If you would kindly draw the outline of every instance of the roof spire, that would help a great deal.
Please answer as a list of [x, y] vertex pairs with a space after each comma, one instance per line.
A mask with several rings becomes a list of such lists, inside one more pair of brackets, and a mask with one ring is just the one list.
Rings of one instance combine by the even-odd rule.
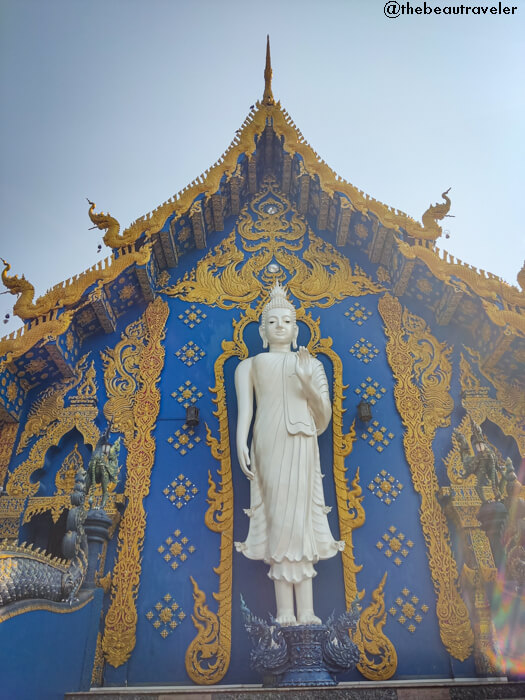
[[269, 35], [267, 35], [266, 62], [264, 73], [265, 87], [262, 101], [264, 105], [274, 105], [274, 100], [271, 87], [272, 75], [271, 61], [270, 50], [270, 44]]

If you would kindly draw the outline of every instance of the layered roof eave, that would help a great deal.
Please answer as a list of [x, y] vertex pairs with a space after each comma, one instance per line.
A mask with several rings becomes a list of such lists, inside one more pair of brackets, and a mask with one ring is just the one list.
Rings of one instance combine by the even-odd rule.
[[[475, 295], [481, 298], [489, 317], [498, 325], [510, 326], [525, 337], [525, 293], [496, 277], [455, 260], [445, 252], [441, 253], [434, 245], [441, 232], [437, 220], [443, 216], [443, 204], [429, 209], [423, 225], [404, 213], [374, 199], [340, 177], [323, 161], [307, 142], [289, 115], [273, 97], [266, 81], [263, 101], [256, 104], [244, 121], [230, 145], [217, 162], [180, 192], [146, 215], [136, 220], [120, 234], [118, 222], [108, 215], [92, 215], [93, 204], [89, 216], [101, 216], [96, 226], [106, 230], [105, 243], [114, 250], [109, 263], [103, 271], [94, 267], [74, 279], [74, 284], [61, 283], [35, 302], [26, 294], [27, 304], [20, 303], [24, 294], [15, 305], [15, 312], [32, 326], [11, 337], [0, 340], [0, 355], [15, 352], [18, 356], [41, 339], [58, 336], [68, 324], [65, 312], [70, 316], [90, 286], [95, 283], [103, 285], [127, 267], [134, 265], [145, 265], [150, 258], [153, 241], [169, 221], [186, 215], [198, 199], [207, 200], [219, 192], [222, 184], [235, 178], [239, 164], [243, 158], [252, 159], [265, 130], [270, 126], [277, 137], [284, 152], [301, 160], [305, 173], [318, 180], [321, 189], [332, 201], [336, 198], [351, 210], [377, 223], [389, 231], [397, 248], [405, 258], [421, 260], [436, 278], [448, 283], [451, 277], [459, 277]], [[501, 299], [505, 307], [499, 315], [491, 306], [495, 297]], [[31, 322], [37, 318], [43, 320], [38, 329]]]

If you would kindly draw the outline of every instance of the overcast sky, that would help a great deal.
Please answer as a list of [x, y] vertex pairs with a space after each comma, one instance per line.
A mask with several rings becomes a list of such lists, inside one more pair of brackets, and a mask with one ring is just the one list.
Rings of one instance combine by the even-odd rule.
[[[340, 175], [370, 195], [417, 218], [450, 186], [453, 217], [443, 222], [451, 237], [437, 244], [465, 261], [495, 273], [513, 284], [525, 257], [525, 230], [522, 220], [524, 195], [525, 33], [525, 1], [514, 0], [514, 15], [419, 15], [386, 18], [381, 0], [264, 0], [0, 0], [1, 163], [0, 254], [12, 264], [12, 272], [26, 275], [41, 295], [52, 285], [95, 264], [101, 232], [89, 230], [86, 196], [119, 220], [123, 228], [170, 197], [215, 162], [228, 145], [254, 102], [262, 97], [266, 33], [270, 34], [274, 76], [273, 91], [318, 154]], [[14, 296], [0, 296], [0, 315], [11, 312]], [[0, 336], [18, 327], [15, 320], [0, 326]], [[461, 5], [444, 0], [430, 0], [429, 6]]]

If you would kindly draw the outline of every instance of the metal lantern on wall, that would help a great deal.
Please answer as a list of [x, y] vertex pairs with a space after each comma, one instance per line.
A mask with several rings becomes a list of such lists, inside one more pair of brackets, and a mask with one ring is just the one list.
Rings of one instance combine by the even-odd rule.
[[372, 415], [371, 404], [362, 399], [357, 407], [358, 417], [361, 422], [368, 423], [372, 419]]

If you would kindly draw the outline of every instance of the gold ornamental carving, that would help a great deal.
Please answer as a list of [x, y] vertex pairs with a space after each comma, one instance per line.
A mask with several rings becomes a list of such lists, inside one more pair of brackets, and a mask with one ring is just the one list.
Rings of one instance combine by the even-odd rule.
[[434, 205], [430, 205], [428, 209], [422, 214], [422, 222], [425, 229], [430, 230], [436, 227], [438, 221], [448, 216], [451, 205], [451, 201], [448, 195], [450, 188], [441, 194], [442, 197], [445, 203], [439, 203]]
[[123, 235], [135, 242], [142, 233], [150, 237], [159, 231], [170, 216], [178, 217], [187, 213], [196, 198], [203, 194], [206, 200], [218, 191], [223, 177], [230, 181], [234, 176], [240, 159], [244, 154], [248, 159], [255, 153], [259, 139], [269, 124], [279, 139], [286, 154], [299, 156], [306, 174], [318, 178], [321, 190], [332, 199], [340, 194], [350, 200], [354, 209], [366, 215], [375, 215], [384, 226], [398, 230], [402, 229], [414, 238], [433, 241], [441, 235], [441, 229], [437, 222], [440, 218], [441, 208], [446, 205], [437, 205], [437, 215], [433, 217], [434, 209], [426, 210], [423, 225], [407, 215], [374, 199], [338, 176], [319, 156], [306, 141], [286, 111], [273, 98], [269, 99], [266, 92], [262, 102], [256, 102], [255, 108], [246, 118], [230, 146], [219, 160], [186, 188], [148, 214], [134, 221]]
[[[55, 477], [55, 492], [53, 496], [33, 497], [29, 498], [24, 512], [23, 523], [29, 522], [35, 515], [46, 512], [50, 512], [53, 523], [57, 522], [63, 511], [69, 509], [71, 504], [71, 493], [74, 487], [75, 475], [80, 465], [83, 465], [83, 460], [78, 450], [78, 444], [73, 449], [66, 457]], [[108, 488], [108, 500], [105, 506], [106, 513], [111, 517], [115, 526], [119, 518], [116, 504], [125, 502], [123, 495], [114, 493], [116, 483], [109, 483]], [[100, 507], [102, 496], [101, 484], [96, 484], [92, 494], [94, 508]]]
[[2, 486], [9, 466], [15, 443], [19, 425], [17, 422], [7, 423], [5, 422], [0, 425], [0, 486]]
[[167, 295], [181, 298], [188, 302], [201, 303], [225, 309], [237, 308], [246, 309], [262, 294], [266, 283], [265, 270], [272, 261], [290, 274], [286, 284], [288, 289], [305, 306], [328, 307], [347, 297], [381, 293], [383, 287], [371, 279], [356, 265], [353, 269], [349, 261], [332, 246], [314, 234], [303, 217], [297, 213], [288, 200], [278, 189], [274, 179], [267, 176], [259, 193], [250, 204], [244, 206], [238, 218], [236, 229], [202, 259], [174, 285], [164, 287], [162, 291]]
[[146, 338], [145, 318], [141, 318], [130, 324], [121, 335], [121, 339], [114, 348], [102, 351], [101, 355], [104, 371], [104, 382], [108, 399], [104, 407], [104, 414], [107, 420], [112, 422], [113, 430], [123, 434], [125, 447], [129, 448], [134, 435], [135, 427], [135, 403], [140, 380], [139, 373], [140, 358], [145, 346]]
[[55, 475], [55, 493], [52, 497], [31, 498], [29, 501], [24, 514], [24, 523], [29, 522], [32, 517], [39, 513], [50, 511], [53, 523], [56, 523], [64, 509], [69, 509], [71, 505], [71, 493], [73, 490], [77, 471], [83, 463], [82, 457], [78, 450], [78, 444], [75, 444], [74, 448], [65, 458], [60, 468]]
[[494, 275], [488, 274], [462, 262], [449, 255], [446, 251], [441, 251], [441, 258], [439, 249], [416, 243], [412, 245], [396, 237], [396, 244], [398, 249], [407, 260], [421, 260], [436, 278], [459, 291], [463, 291], [469, 294], [473, 293], [481, 298], [481, 302], [488, 316], [496, 325], [504, 327], [508, 326], [522, 335], [525, 335], [525, 293], [510, 285]]
[[397, 407], [405, 427], [404, 446], [415, 490], [421, 497], [420, 520], [427, 547], [429, 566], [436, 594], [436, 609], [442, 642], [450, 654], [461, 661], [471, 655], [474, 638], [466, 606], [458, 591], [458, 572], [451, 549], [446, 519], [436, 497], [439, 488], [435, 471], [432, 445], [436, 429], [449, 424], [453, 404], [449, 392], [451, 374], [450, 349], [433, 337], [423, 320], [404, 310], [396, 298], [386, 293], [379, 301], [378, 308], [385, 324], [387, 357], [395, 379], [394, 393]]
[[133, 403], [134, 434], [128, 433], [126, 471], [127, 475], [124, 494], [127, 499], [127, 505], [119, 530], [117, 550], [117, 558], [112, 577], [111, 602], [106, 616], [102, 647], [106, 660], [114, 667], [122, 665], [130, 656], [135, 645], [137, 617], [136, 603], [142, 567], [141, 558], [146, 522], [144, 499], [149, 493], [151, 473], [155, 457], [155, 440], [152, 434], [155, 426], [160, 405], [160, 393], [157, 386], [164, 363], [165, 352], [162, 344], [165, 334], [165, 326], [169, 311], [168, 304], [158, 298], [147, 307], [144, 316], [145, 340], [136, 365], [136, 375], [138, 386]]
[[75, 388], [83, 381], [84, 387], [88, 387], [91, 398], [95, 399], [96, 395], [95, 372], [93, 363], [88, 366], [88, 356], [83, 356], [75, 368], [73, 377], [51, 386], [46, 389], [37, 396], [31, 407], [17, 446], [17, 454], [20, 454], [32, 439], [42, 436], [55, 422], [60, 421], [61, 417], [66, 409], [66, 395]]
[[496, 397], [490, 396], [489, 386], [483, 386], [480, 379], [474, 371], [465, 354], [461, 355], [460, 369], [461, 373], [460, 377], [463, 396], [462, 403], [475, 422], [481, 426], [485, 420], [489, 420], [495, 424], [507, 435], [513, 437], [517, 444], [521, 455], [525, 455], [525, 393], [524, 388], [516, 383], [511, 384], [506, 381], [504, 375], [497, 368], [488, 369], [484, 366], [480, 355], [473, 350], [466, 348], [473, 363], [475, 363], [479, 372], [495, 390]]
[[134, 236], [119, 235], [120, 229], [120, 225], [118, 221], [108, 213], [106, 214], [103, 212], [95, 213], [96, 204], [88, 200], [90, 207], [88, 213], [90, 219], [96, 228], [105, 232], [103, 239], [104, 244], [112, 248], [120, 248], [126, 245], [134, 244], [135, 240]]
[[397, 654], [394, 646], [382, 631], [386, 620], [386, 615], [384, 601], [384, 587], [387, 576], [386, 572], [379, 585], [372, 593], [372, 601], [368, 607], [361, 612], [359, 620], [353, 639], [360, 651], [360, 660], [357, 667], [363, 676], [370, 680], [383, 681], [392, 677], [397, 669]]
[[[7, 494], [14, 497], [30, 497], [36, 495], [41, 482], [32, 482], [31, 477], [36, 471], [43, 468], [47, 452], [50, 447], [58, 445], [63, 436], [75, 428], [82, 434], [85, 443], [94, 448], [99, 438], [99, 431], [95, 424], [98, 413], [94, 360], [90, 362], [87, 354], [77, 363], [74, 379], [61, 385], [56, 391], [50, 389], [37, 399], [30, 412], [28, 423], [20, 439], [21, 445], [26, 446], [34, 436], [38, 438], [31, 448], [28, 458], [11, 473], [6, 486]], [[76, 387], [76, 393], [66, 402], [65, 397], [68, 391]]]
[[189, 576], [193, 587], [194, 609], [191, 620], [198, 631], [197, 635], [187, 648], [186, 655], [186, 670], [191, 679], [198, 684], [208, 685], [214, 683], [214, 678], [223, 678], [228, 669], [230, 654], [231, 639], [228, 639], [227, 653], [220, 647], [220, 622], [216, 614], [210, 611], [206, 603], [206, 595], [198, 586], [195, 580]]
[[45, 339], [47, 341], [55, 339], [67, 331], [71, 324], [75, 311], [71, 309], [63, 311], [59, 318], [46, 318], [41, 322], [22, 327], [0, 340], [0, 357], [2, 358], [0, 365], [6, 364], [17, 358], [22, 356], [39, 342]]
[[[133, 264], [144, 265], [149, 261], [151, 254], [151, 247], [147, 245], [138, 251], [129, 251], [125, 252], [117, 258], [113, 256], [87, 270], [76, 277], [54, 286], [43, 296], [34, 301], [35, 287], [23, 277], [6, 275], [11, 266], [3, 260], [5, 266], [2, 272], [2, 281], [12, 295], [20, 295], [13, 308], [13, 312], [23, 320], [34, 319], [44, 316], [52, 311], [55, 315], [57, 310], [77, 303], [88, 288], [95, 283], [106, 284], [114, 280], [126, 269]], [[5, 350], [2, 346], [3, 340], [0, 344], [0, 355], [4, 354]]]

